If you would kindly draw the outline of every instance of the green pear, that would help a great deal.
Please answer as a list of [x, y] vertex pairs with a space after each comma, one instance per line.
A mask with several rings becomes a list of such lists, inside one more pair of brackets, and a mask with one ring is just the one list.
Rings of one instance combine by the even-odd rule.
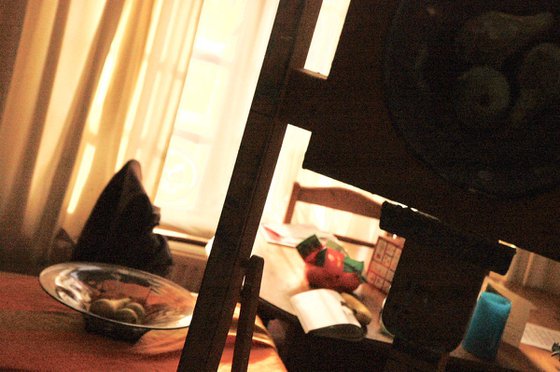
[[89, 310], [90, 312], [103, 317], [107, 318], [111, 318], [113, 317], [116, 310], [111, 301], [107, 299], [99, 299], [90, 304]]
[[523, 60], [517, 76], [519, 87], [519, 94], [510, 115], [510, 121], [514, 127], [520, 127], [528, 125], [533, 118], [537, 114], [547, 107], [560, 99], [560, 47], [552, 43], [540, 43], [529, 51]]
[[454, 101], [455, 110], [458, 118], [463, 125], [469, 129], [481, 130], [490, 129], [497, 125], [499, 119], [504, 116], [510, 102], [510, 87], [508, 82], [504, 75], [498, 71], [488, 66], [475, 66], [467, 71], [458, 78], [455, 88]]
[[117, 320], [128, 323], [134, 324], [138, 323], [139, 319], [137, 313], [133, 310], [129, 308], [124, 307], [119, 309], [115, 312], [114, 319]]
[[144, 317], [146, 312], [144, 306], [137, 302], [132, 302], [125, 305], [125, 309], [126, 308], [133, 310], [137, 315], [139, 320], [142, 320]]
[[466, 63], [488, 65], [499, 69], [507, 58], [519, 51], [540, 36], [550, 30], [554, 23], [554, 15], [549, 12], [544, 12], [533, 15], [521, 16], [495, 11], [489, 11], [466, 21], [459, 31], [456, 37], [456, 53]]
[[106, 299], [102, 298], [92, 302], [89, 308], [90, 312], [104, 317], [114, 319], [116, 312], [121, 308], [131, 301], [130, 298], [114, 299]]

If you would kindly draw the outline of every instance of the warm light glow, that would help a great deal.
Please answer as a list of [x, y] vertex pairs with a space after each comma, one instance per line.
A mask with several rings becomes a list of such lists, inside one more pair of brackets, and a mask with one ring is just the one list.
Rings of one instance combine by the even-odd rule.
[[[130, 134], [133, 128], [136, 117], [136, 115], [127, 115], [127, 116], [123, 130], [121, 141], [117, 158], [117, 162], [115, 164], [115, 173], [121, 166], [121, 164], [124, 164], [126, 156], [126, 151], [129, 146]], [[137, 112], [139, 104], [142, 91], [141, 89], [135, 89], [132, 99], [131, 99], [129, 112], [133, 113]], [[147, 63], [145, 58], [140, 68], [139, 76], [138, 81], [138, 86], [142, 86], [146, 76], [147, 68]]]
[[156, 198], [156, 204], [162, 206], [171, 204], [184, 203], [188, 204], [193, 203], [192, 196], [197, 194], [192, 191], [199, 181], [200, 176], [199, 171], [200, 163], [189, 156], [190, 151], [178, 151], [177, 148], [184, 148], [181, 146], [171, 146], [166, 158], [165, 170], [160, 181]]
[[[130, 136], [137, 118], [136, 114], [139, 109], [139, 105], [146, 79], [148, 68], [148, 61], [152, 57], [156, 35], [157, 27], [151, 27], [147, 38], [144, 57], [141, 64], [134, 92], [129, 105], [129, 113], [126, 117], [125, 126], [124, 124], [117, 160], [115, 164], [115, 173], [128, 158], [127, 149], [129, 148]], [[155, 3], [152, 15], [151, 24], [155, 25], [159, 24], [162, 13], [163, 2], [159, 1]]]
[[89, 174], [93, 161], [94, 156], [96, 149], [92, 144], [86, 144], [84, 151], [83, 158], [78, 174], [75, 186], [66, 212], [70, 215], [74, 213], [75, 210], [81, 196]]
[[[153, 9], [150, 24], [159, 24], [159, 19], [162, 13], [163, 1], [156, 1]], [[157, 27], [151, 27], [146, 41], [146, 48], [145, 46], [146, 55], [150, 55], [153, 49], [156, 32]]]
[[96, 91], [89, 114], [87, 123], [87, 127], [90, 134], [96, 136], [99, 132], [99, 128], [105, 100], [110, 83], [113, 81], [115, 72], [115, 65], [119, 48], [126, 28], [127, 20], [130, 15], [131, 7], [132, 2], [127, 2], [123, 11], [123, 21], [119, 23], [114, 39], [112, 43], [101, 73]]
[[[158, 188], [155, 203], [163, 209], [181, 206], [184, 211], [193, 210], [200, 201], [202, 172], [208, 166], [209, 158], [221, 150], [215, 147], [217, 127], [224, 124], [219, 120], [220, 111], [216, 109], [223, 106], [224, 94], [233, 77], [230, 64], [243, 18], [244, 9], [249, 4], [238, 1], [210, 0], [205, 1], [192, 56], [188, 66], [188, 73], [177, 114], [173, 134], [166, 157], [165, 164]], [[175, 76], [180, 82], [185, 78], [181, 76]]]
[[[171, 32], [167, 32], [163, 42], [163, 47], [161, 52], [159, 56], [162, 63], [169, 59], [169, 54], [172, 53], [172, 49], [175, 45], [174, 40], [177, 35]], [[169, 15], [169, 19], [166, 21], [169, 26], [177, 22], [177, 18], [180, 14], [177, 8], [180, 4], [177, 2], [173, 3], [173, 8]]]
[[210, 40], [203, 38], [201, 38], [197, 44], [198, 49], [197, 52], [197, 57], [216, 63], [220, 63], [223, 55], [225, 54], [226, 47], [223, 42], [218, 42]]
[[499, 244], [501, 244], [509, 247], [511, 248], [518, 249], [520, 248], [515, 245], [511, 243], [506, 242], [501, 240], [498, 240]]
[[155, 227], [152, 231], [156, 234], [161, 234], [167, 236], [173, 237], [186, 239], [190, 237], [188, 234], [176, 231], [163, 228], [159, 227]]
[[336, 50], [346, 15], [351, 0], [323, 0], [310, 47], [308, 53], [304, 68], [328, 77]]

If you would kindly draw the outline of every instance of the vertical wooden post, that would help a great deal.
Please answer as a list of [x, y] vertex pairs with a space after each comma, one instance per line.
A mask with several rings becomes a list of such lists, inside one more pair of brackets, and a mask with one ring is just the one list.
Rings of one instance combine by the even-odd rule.
[[249, 357], [252, 344], [253, 329], [258, 307], [258, 301], [264, 262], [263, 258], [258, 256], [252, 256], [249, 260], [247, 270], [241, 294], [241, 306], [237, 329], [232, 366], [232, 371], [246, 371], [249, 363]]

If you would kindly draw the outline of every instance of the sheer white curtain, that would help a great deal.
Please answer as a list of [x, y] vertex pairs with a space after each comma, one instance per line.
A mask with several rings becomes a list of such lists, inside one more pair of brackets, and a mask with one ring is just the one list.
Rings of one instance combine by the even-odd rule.
[[121, 40], [122, 52], [115, 51], [108, 62], [101, 83], [106, 85], [107, 92], [101, 87], [96, 93], [94, 103], [81, 144], [79, 158], [71, 187], [72, 191], [67, 197], [67, 214], [62, 216], [61, 225], [74, 237], [80, 232], [84, 219], [91, 209], [106, 182], [100, 182], [100, 174], [106, 181], [129, 159], [137, 159], [142, 167], [143, 184], [148, 194], [154, 199], [184, 86], [191, 56], [203, 1], [162, 0], [154, 2], [145, 29], [145, 34], [141, 39], [134, 33], [126, 40]]
[[[169, 83], [166, 74], [184, 74], [190, 56], [202, 0], [184, 2], [180, 0], [111, 0], [63, 0], [55, 1], [29, 0], [12, 78], [0, 124], [0, 258], [2, 268], [33, 271], [48, 259], [51, 242], [61, 225], [74, 237], [78, 235], [97, 197], [108, 180], [129, 156], [141, 161], [148, 190], [155, 189], [169, 136], [183, 79]], [[170, 46], [169, 35], [179, 35], [180, 42]], [[155, 68], [160, 70], [160, 75], [149, 72]], [[141, 119], [137, 113], [146, 108]]]
[[254, 1], [250, 0], [206, 0], [203, 8], [187, 80], [156, 199], [156, 204], [162, 209], [162, 224], [175, 227], [195, 235], [209, 237], [213, 235], [220, 215], [261, 67], [279, 1], [275, 0]]
[[[82, 125], [79, 108], [71, 103], [85, 98], [87, 91], [97, 81], [99, 66], [92, 58], [93, 53], [97, 54], [100, 62], [104, 60], [108, 52], [108, 43], [116, 32], [115, 20], [120, 17], [123, 7], [123, 2], [116, 2], [111, 10], [104, 11], [104, 4], [91, 2], [83, 4], [84, 11], [90, 14], [82, 23], [80, 29], [72, 20], [78, 10], [70, 1], [28, 1], [23, 29], [12, 78], [0, 126], [0, 185], [1, 189], [0, 218], [0, 234], [2, 265], [19, 260], [24, 265], [33, 265], [40, 256], [46, 244], [44, 234], [52, 225], [58, 210], [47, 210], [48, 200], [60, 199], [60, 183], [66, 182], [70, 172], [59, 173], [68, 162], [72, 164], [75, 150], [73, 146], [78, 140]], [[62, 51], [69, 47], [75, 48], [69, 61], [62, 57]], [[57, 79], [65, 75], [64, 90], [57, 86]], [[77, 33], [71, 36], [66, 29], [74, 29]], [[79, 38], [83, 41], [79, 44], [72, 36]], [[53, 176], [58, 172], [59, 178]]]

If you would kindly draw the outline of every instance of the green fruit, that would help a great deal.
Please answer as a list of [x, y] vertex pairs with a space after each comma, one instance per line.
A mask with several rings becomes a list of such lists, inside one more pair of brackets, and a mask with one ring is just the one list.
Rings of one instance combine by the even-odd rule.
[[555, 25], [554, 15], [548, 11], [532, 15], [523, 16], [494, 11], [489, 11], [466, 21], [459, 31], [456, 39], [457, 55], [469, 64], [488, 65], [499, 69], [505, 60], [551, 29]]
[[128, 323], [134, 324], [138, 323], [138, 316], [135, 311], [129, 308], [122, 308], [118, 310], [117, 310], [114, 315], [114, 319], [117, 320]]
[[90, 312], [100, 316], [108, 318], [112, 318], [114, 316], [115, 310], [113, 302], [107, 299], [101, 299], [94, 301], [90, 306], [89, 310]]
[[507, 110], [510, 102], [510, 88], [508, 82], [501, 72], [487, 66], [477, 66], [472, 68], [459, 77], [455, 90], [454, 101], [457, 116], [463, 125], [470, 129], [480, 130], [492, 128]]
[[143, 319], [145, 315], [145, 310], [143, 306], [140, 303], [136, 302], [132, 302], [128, 304], [124, 307], [133, 310], [137, 315], [139, 320]]
[[510, 115], [511, 121], [514, 127], [522, 127], [530, 123], [534, 116], [556, 102], [560, 99], [560, 46], [550, 43], [541, 43], [530, 50], [524, 58], [518, 74], [518, 80], [520, 88], [519, 95]]

